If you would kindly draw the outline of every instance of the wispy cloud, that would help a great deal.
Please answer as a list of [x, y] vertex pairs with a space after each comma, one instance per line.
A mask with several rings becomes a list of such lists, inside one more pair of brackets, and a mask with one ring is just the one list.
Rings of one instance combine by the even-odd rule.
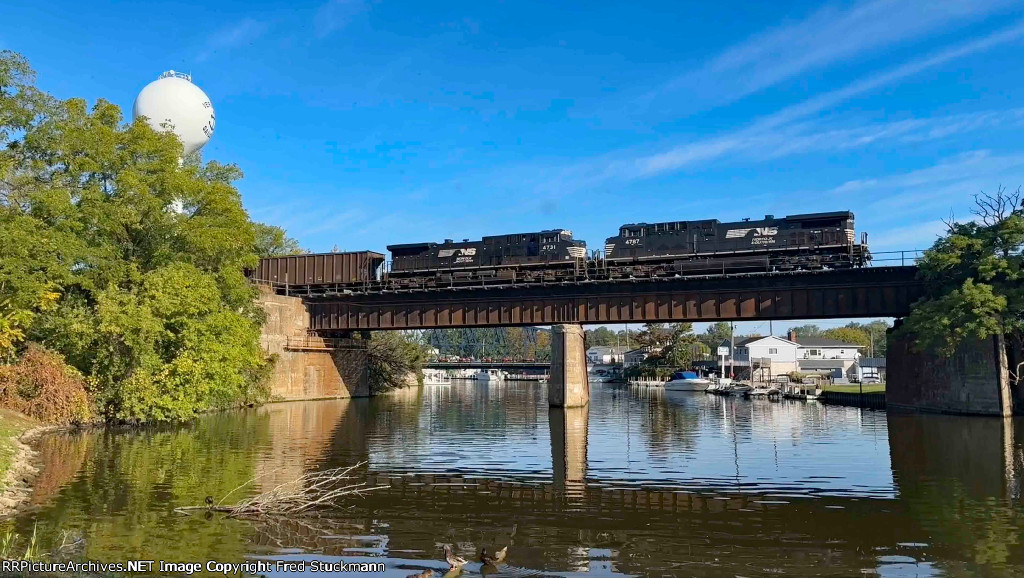
[[367, 4], [362, 0], [330, 0], [318, 8], [315, 16], [314, 29], [317, 38], [323, 38], [347, 26], [356, 15], [367, 9]]
[[817, 121], [815, 117], [848, 101], [958, 59], [981, 53], [1024, 38], [1024, 20], [981, 38], [949, 47], [853, 82], [843, 87], [805, 100], [756, 119], [747, 126], [728, 133], [680, 144], [657, 152], [638, 152], [634, 149], [615, 151], [548, 172], [539, 186], [543, 189], [578, 190], [605, 184], [635, 181], [705, 165], [724, 159], [749, 158], [759, 159], [774, 158], [787, 154], [828, 151], [865, 145], [895, 138], [923, 140], [931, 135], [935, 138], [969, 130], [978, 126], [990, 126], [1008, 118], [1019, 124], [1021, 111], [983, 113], [976, 115], [962, 115], [933, 119], [902, 121], [864, 127], [831, 129]]
[[1015, 4], [1012, 0], [960, 0], [945, 2], [910, 0], [864, 0], [843, 9], [833, 4], [822, 8], [803, 19], [782, 24], [728, 48], [701, 67], [671, 80], [646, 95], [643, 100], [649, 102], [685, 89], [689, 98], [713, 100], [717, 104], [733, 101], [799, 75], [949, 29], [960, 27], [982, 19]]
[[264, 35], [268, 28], [268, 23], [247, 17], [238, 22], [214, 32], [207, 40], [206, 45], [197, 57], [197, 61], [205, 61], [216, 53], [226, 52], [246, 44], [251, 44]]

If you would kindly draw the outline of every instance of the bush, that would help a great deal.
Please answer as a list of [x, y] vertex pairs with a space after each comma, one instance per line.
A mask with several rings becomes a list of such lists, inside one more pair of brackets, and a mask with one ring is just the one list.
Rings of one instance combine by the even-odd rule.
[[92, 418], [84, 378], [59, 355], [36, 345], [30, 345], [17, 363], [0, 367], [0, 406], [13, 410], [48, 423], [65, 425], [83, 423]]

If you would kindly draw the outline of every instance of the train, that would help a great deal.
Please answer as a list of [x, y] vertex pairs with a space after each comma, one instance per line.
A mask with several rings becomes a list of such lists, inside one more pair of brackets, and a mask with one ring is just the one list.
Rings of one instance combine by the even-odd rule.
[[263, 258], [250, 276], [253, 280], [306, 292], [373, 288], [394, 289], [546, 283], [571, 281], [694, 276], [698, 275], [854, 268], [867, 265], [871, 258], [865, 234], [856, 239], [854, 214], [849, 210], [784, 216], [765, 215], [763, 219], [722, 222], [716, 219], [623, 224], [616, 235], [606, 239], [603, 252], [588, 253], [585, 241], [574, 239], [571, 230], [557, 229], [483, 237], [479, 240], [428, 242], [388, 245], [391, 256], [390, 268], [385, 268], [384, 254], [368, 251]]

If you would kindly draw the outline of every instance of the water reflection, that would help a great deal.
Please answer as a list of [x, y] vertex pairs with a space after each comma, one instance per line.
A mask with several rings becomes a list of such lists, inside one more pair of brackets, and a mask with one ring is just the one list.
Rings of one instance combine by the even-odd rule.
[[[47, 463], [33, 499], [40, 507], [15, 521], [23, 535], [38, 521], [44, 548], [60, 539], [59, 529], [84, 536], [85, 556], [95, 559], [239, 560], [257, 555], [386, 561], [389, 576], [404, 576], [428, 568], [445, 570], [438, 548], [450, 542], [464, 555], [509, 545], [509, 558], [498, 574], [686, 575], [699, 576], [788, 574], [844, 577], [865, 572], [889, 576], [1010, 576], [1024, 573], [1020, 518], [1021, 424], [1012, 421], [904, 415], [794, 402], [781, 403], [614, 387], [594, 387], [590, 407], [549, 411], [543, 386], [535, 383], [465, 384], [408, 390], [374, 399], [281, 404], [207, 417], [184, 428], [49, 436], [39, 448]], [[173, 514], [174, 506], [200, 504], [206, 494], [221, 496], [255, 476], [258, 482], [235, 493], [238, 498], [294, 478], [311, 469], [360, 463], [371, 482], [390, 485], [347, 508], [313, 519], [245, 521]], [[465, 574], [482, 571], [476, 563]]]

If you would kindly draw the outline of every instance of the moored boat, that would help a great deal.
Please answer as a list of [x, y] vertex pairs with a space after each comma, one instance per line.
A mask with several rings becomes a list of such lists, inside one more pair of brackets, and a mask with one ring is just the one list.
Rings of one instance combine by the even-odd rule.
[[481, 381], [497, 382], [504, 381], [505, 377], [505, 372], [497, 369], [482, 369], [476, 373], [476, 380]]
[[664, 384], [665, 391], [706, 391], [713, 383], [709, 380], [704, 378], [700, 378], [696, 373], [687, 371], [673, 373], [672, 379]]

